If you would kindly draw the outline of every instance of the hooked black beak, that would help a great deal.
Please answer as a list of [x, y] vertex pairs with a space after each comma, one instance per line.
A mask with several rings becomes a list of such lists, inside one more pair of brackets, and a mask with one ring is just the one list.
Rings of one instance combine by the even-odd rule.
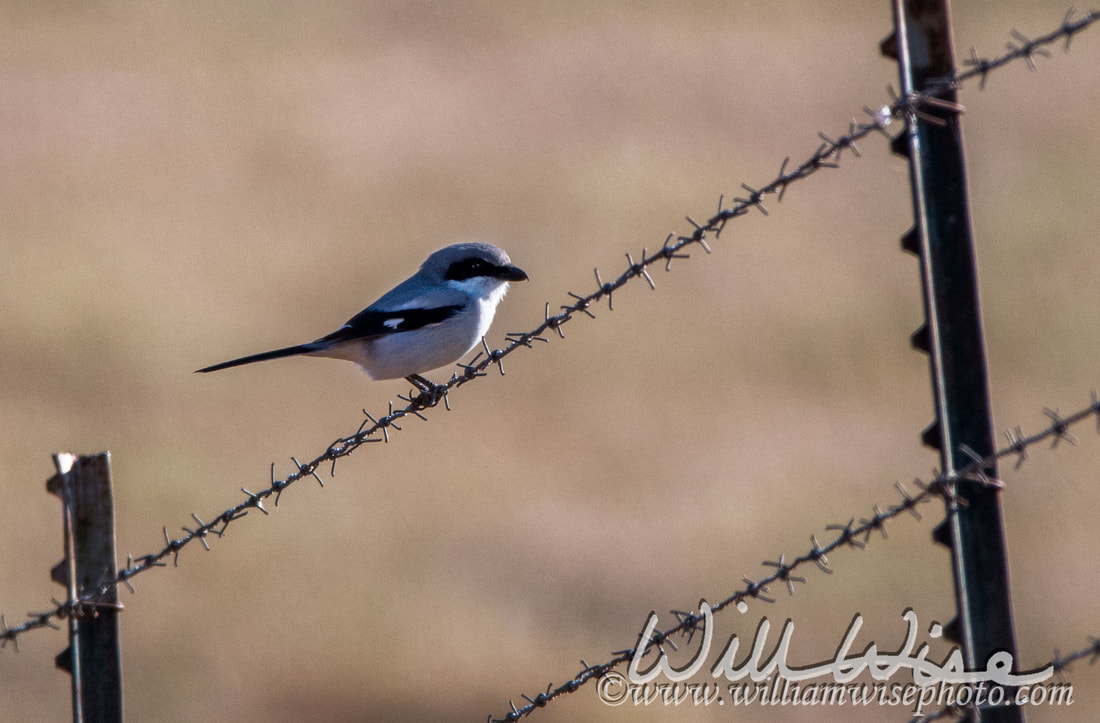
[[498, 277], [504, 280], [511, 282], [525, 281], [529, 280], [528, 274], [521, 269], [515, 266], [507, 266], [501, 268]]

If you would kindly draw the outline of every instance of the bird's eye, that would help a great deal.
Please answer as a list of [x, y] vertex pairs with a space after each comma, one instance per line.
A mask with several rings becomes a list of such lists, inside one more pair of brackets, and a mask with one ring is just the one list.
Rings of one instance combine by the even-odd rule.
[[469, 259], [453, 264], [448, 270], [445, 278], [457, 280], [468, 279], [480, 276], [490, 275], [490, 265], [484, 261], [479, 259]]

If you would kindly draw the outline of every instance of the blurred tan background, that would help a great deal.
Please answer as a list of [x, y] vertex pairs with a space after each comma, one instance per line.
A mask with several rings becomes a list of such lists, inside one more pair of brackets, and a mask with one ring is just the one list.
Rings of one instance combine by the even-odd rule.
[[[489, 341], [538, 324], [544, 310], [593, 287], [592, 267], [615, 276], [626, 259], [716, 210], [719, 196], [771, 180], [784, 157], [801, 160], [868, 106], [884, 104], [897, 70], [877, 52], [892, 23], [889, 2], [553, 3], [4, 3], [0, 8], [0, 511], [0, 608], [12, 625], [63, 593], [47, 576], [62, 551], [59, 502], [44, 491], [53, 451], [113, 452], [120, 559], [160, 549], [162, 531], [214, 516], [266, 481], [271, 460], [281, 475], [358, 427], [361, 408], [383, 413], [404, 382], [371, 382], [352, 364], [297, 358], [197, 377], [193, 369], [239, 355], [309, 340], [334, 329], [445, 243], [474, 238], [500, 243], [532, 277], [506, 298]], [[131, 720], [482, 720], [634, 642], [647, 614], [724, 598], [768, 559], [805, 553], [810, 534], [896, 500], [892, 482], [927, 475], [938, 460], [917, 438], [932, 417], [926, 358], [907, 345], [922, 316], [916, 261], [897, 248], [912, 219], [905, 166], [876, 135], [861, 145], [863, 156], [790, 188], [783, 202], [731, 224], [708, 258], [701, 253], [615, 295], [615, 310], [568, 324], [565, 338], [510, 356], [505, 371], [454, 392], [451, 406], [340, 463], [325, 490], [308, 480], [287, 491], [277, 512], [236, 522], [210, 552], [188, 547], [178, 567], [140, 575], [122, 618], [126, 709]], [[1097, 375], [1100, 203], [1100, 30], [1091, 28], [1031, 72], [1020, 62], [961, 93], [997, 428], [1040, 429], [1044, 405], [1067, 412], [1087, 404]], [[1097, 439], [1086, 425], [1078, 448], [1036, 449], [1023, 469], [1002, 468], [1021, 662], [1030, 667], [1085, 644], [1097, 629]], [[863, 643], [893, 649], [904, 639], [903, 609], [946, 624], [954, 611], [947, 552], [928, 543], [940, 505], [897, 521], [865, 550], [836, 552], [831, 577], [809, 568], [796, 595], [719, 617], [717, 635], [750, 637], [761, 616], [796, 624], [792, 664], [831, 657], [854, 613], [865, 615]], [[0, 652], [0, 693], [5, 720], [63, 720], [69, 716], [68, 677], [52, 668], [64, 634], [41, 630]], [[906, 710], [607, 708], [589, 684], [531, 720], [907, 720]], [[1061, 22], [1063, 2], [961, 2], [955, 10], [957, 47], [999, 55], [1012, 27], [1036, 36]], [[1091, 721], [1100, 702], [1100, 674], [1078, 663], [1073, 707], [1028, 710], [1031, 721]]]

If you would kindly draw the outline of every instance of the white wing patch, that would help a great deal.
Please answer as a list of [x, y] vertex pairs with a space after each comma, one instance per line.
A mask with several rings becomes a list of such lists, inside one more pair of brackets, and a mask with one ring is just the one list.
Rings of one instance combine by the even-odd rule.
[[392, 330], [396, 330], [404, 323], [405, 319], [401, 317], [393, 317], [383, 322], [383, 326], [384, 326]]

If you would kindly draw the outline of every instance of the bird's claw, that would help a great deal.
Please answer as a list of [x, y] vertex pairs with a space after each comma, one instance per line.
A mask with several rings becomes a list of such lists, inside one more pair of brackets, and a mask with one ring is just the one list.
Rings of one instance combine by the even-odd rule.
[[419, 374], [413, 374], [404, 378], [419, 391], [421, 397], [426, 395], [428, 397], [426, 406], [434, 406], [447, 394], [447, 388], [443, 385], [437, 385]]

